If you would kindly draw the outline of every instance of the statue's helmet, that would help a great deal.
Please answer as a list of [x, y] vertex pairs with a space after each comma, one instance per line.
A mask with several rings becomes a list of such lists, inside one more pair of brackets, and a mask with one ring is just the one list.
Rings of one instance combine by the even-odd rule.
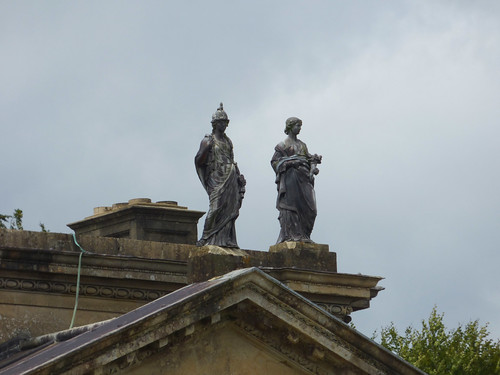
[[211, 122], [213, 123], [217, 121], [226, 120], [224, 121], [229, 121], [227, 114], [223, 109], [223, 103], [221, 102], [219, 107], [216, 112], [212, 115], [212, 120]]

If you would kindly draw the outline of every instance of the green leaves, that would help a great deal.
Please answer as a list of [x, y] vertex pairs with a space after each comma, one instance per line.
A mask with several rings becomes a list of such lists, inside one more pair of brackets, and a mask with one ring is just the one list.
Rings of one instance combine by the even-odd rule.
[[11, 223], [11, 229], [23, 230], [22, 220], [23, 216], [23, 211], [20, 209], [15, 209], [13, 215], [13, 223]]
[[4, 215], [0, 214], [0, 228], [4, 228], [5, 230], [6, 226], [5, 224], [11, 216], [7, 215]]
[[422, 370], [431, 375], [437, 374], [442, 375], [446, 374], [467, 375], [491, 375], [500, 374], [500, 340], [495, 341], [489, 338], [488, 325], [480, 326], [478, 320], [472, 321], [464, 326], [460, 325], [455, 329], [447, 329], [444, 324], [444, 313], [439, 314], [436, 307], [434, 307], [427, 321], [423, 319], [420, 331], [410, 326], [406, 329], [403, 335], [399, 334], [393, 323], [382, 329], [380, 334], [381, 340], [380, 344]]
[[[0, 228], [7, 229], [7, 224], [9, 225], [9, 229], [20, 230], [24, 230], [23, 225], [23, 211], [20, 209], [15, 209], [12, 215], [6, 215], [0, 214]], [[51, 232], [47, 229], [43, 223], [39, 223], [42, 232]]]
[[15, 209], [13, 215], [1, 215], [0, 213], [0, 228], [7, 228], [5, 223], [9, 223], [9, 229], [22, 230], [23, 230], [22, 220], [23, 216], [23, 211], [20, 209]]

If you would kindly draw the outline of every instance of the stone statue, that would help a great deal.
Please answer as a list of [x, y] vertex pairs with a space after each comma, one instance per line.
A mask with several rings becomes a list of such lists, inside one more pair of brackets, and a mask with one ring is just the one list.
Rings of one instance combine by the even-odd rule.
[[276, 181], [278, 194], [276, 207], [279, 211], [279, 220], [281, 228], [277, 243], [288, 241], [305, 242], [313, 242], [310, 238], [317, 213], [314, 185], [314, 176], [320, 172], [316, 166], [321, 162], [322, 156], [309, 154], [306, 144], [297, 138], [302, 126], [302, 121], [295, 117], [287, 118], [285, 131], [287, 138], [275, 147], [275, 152], [271, 160], [271, 164], [276, 174]]
[[202, 184], [209, 196], [209, 209], [205, 222], [202, 238], [197, 242], [197, 246], [212, 245], [233, 248], [238, 248], [235, 227], [235, 220], [237, 219], [244, 195], [246, 182], [237, 165], [234, 161], [233, 148], [232, 142], [225, 133], [229, 120], [221, 102], [220, 106], [212, 116], [212, 133], [205, 136], [201, 142], [199, 150], [195, 158], [195, 164], [197, 172]]

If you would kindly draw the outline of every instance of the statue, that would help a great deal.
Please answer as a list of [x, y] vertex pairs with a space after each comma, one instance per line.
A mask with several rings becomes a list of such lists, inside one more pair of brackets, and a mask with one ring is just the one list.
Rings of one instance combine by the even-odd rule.
[[235, 220], [237, 219], [244, 195], [246, 182], [237, 165], [234, 161], [233, 148], [232, 142], [225, 133], [229, 120], [227, 115], [223, 108], [223, 102], [212, 116], [212, 133], [205, 136], [201, 142], [199, 150], [195, 158], [195, 164], [197, 172], [202, 184], [209, 196], [209, 210], [207, 214], [201, 239], [197, 242], [197, 246], [212, 245], [233, 248], [238, 248], [235, 227]]
[[285, 131], [287, 138], [275, 147], [275, 152], [271, 160], [271, 164], [276, 174], [276, 181], [278, 193], [276, 206], [279, 211], [279, 220], [281, 228], [277, 243], [288, 241], [305, 242], [314, 243], [310, 238], [317, 213], [314, 185], [314, 175], [320, 173], [316, 165], [321, 163], [322, 156], [309, 154], [306, 144], [297, 138], [302, 126], [302, 121], [295, 117], [287, 118]]

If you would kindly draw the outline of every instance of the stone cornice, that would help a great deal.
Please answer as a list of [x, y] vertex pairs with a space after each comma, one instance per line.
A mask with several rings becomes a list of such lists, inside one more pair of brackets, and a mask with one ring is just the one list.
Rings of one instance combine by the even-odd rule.
[[340, 285], [363, 288], [372, 288], [376, 286], [379, 281], [384, 277], [362, 275], [360, 274], [346, 274], [346, 273], [304, 270], [295, 268], [274, 268], [262, 267], [262, 270], [270, 275], [283, 281], [307, 282], [319, 284], [329, 284]]
[[[79, 244], [87, 251], [91, 253], [106, 255], [132, 256], [150, 259], [164, 259], [182, 261], [186, 261], [190, 251], [196, 247], [195, 245], [185, 244], [138, 240], [123, 238], [99, 237], [87, 235], [77, 236]], [[4, 229], [0, 229], [0, 249], [14, 249], [51, 251], [80, 252], [79, 248], [75, 245], [72, 234], [45, 232], [23, 231]]]
[[[181, 261], [139, 258], [138, 257], [109, 255], [90, 253], [84, 253], [82, 260], [82, 276], [102, 277], [120, 279], [129, 279], [170, 282], [184, 284], [186, 283], [186, 263]], [[58, 275], [76, 275], [79, 257], [79, 252], [56, 251], [58, 250], [41, 251], [32, 249], [4, 248], [0, 250], [0, 269], [25, 273], [37, 272]]]
[[[149, 302], [186, 285], [186, 263], [180, 261], [158, 260], [130, 257], [85, 253], [82, 258], [80, 290], [80, 296], [84, 297]], [[8, 292], [24, 292], [51, 295], [63, 295], [74, 296], [76, 292], [79, 253], [75, 252], [55, 251], [44, 251], [29, 249], [10, 249], [2, 248], [0, 252], [0, 290]], [[23, 301], [27, 301], [24, 296]]]

